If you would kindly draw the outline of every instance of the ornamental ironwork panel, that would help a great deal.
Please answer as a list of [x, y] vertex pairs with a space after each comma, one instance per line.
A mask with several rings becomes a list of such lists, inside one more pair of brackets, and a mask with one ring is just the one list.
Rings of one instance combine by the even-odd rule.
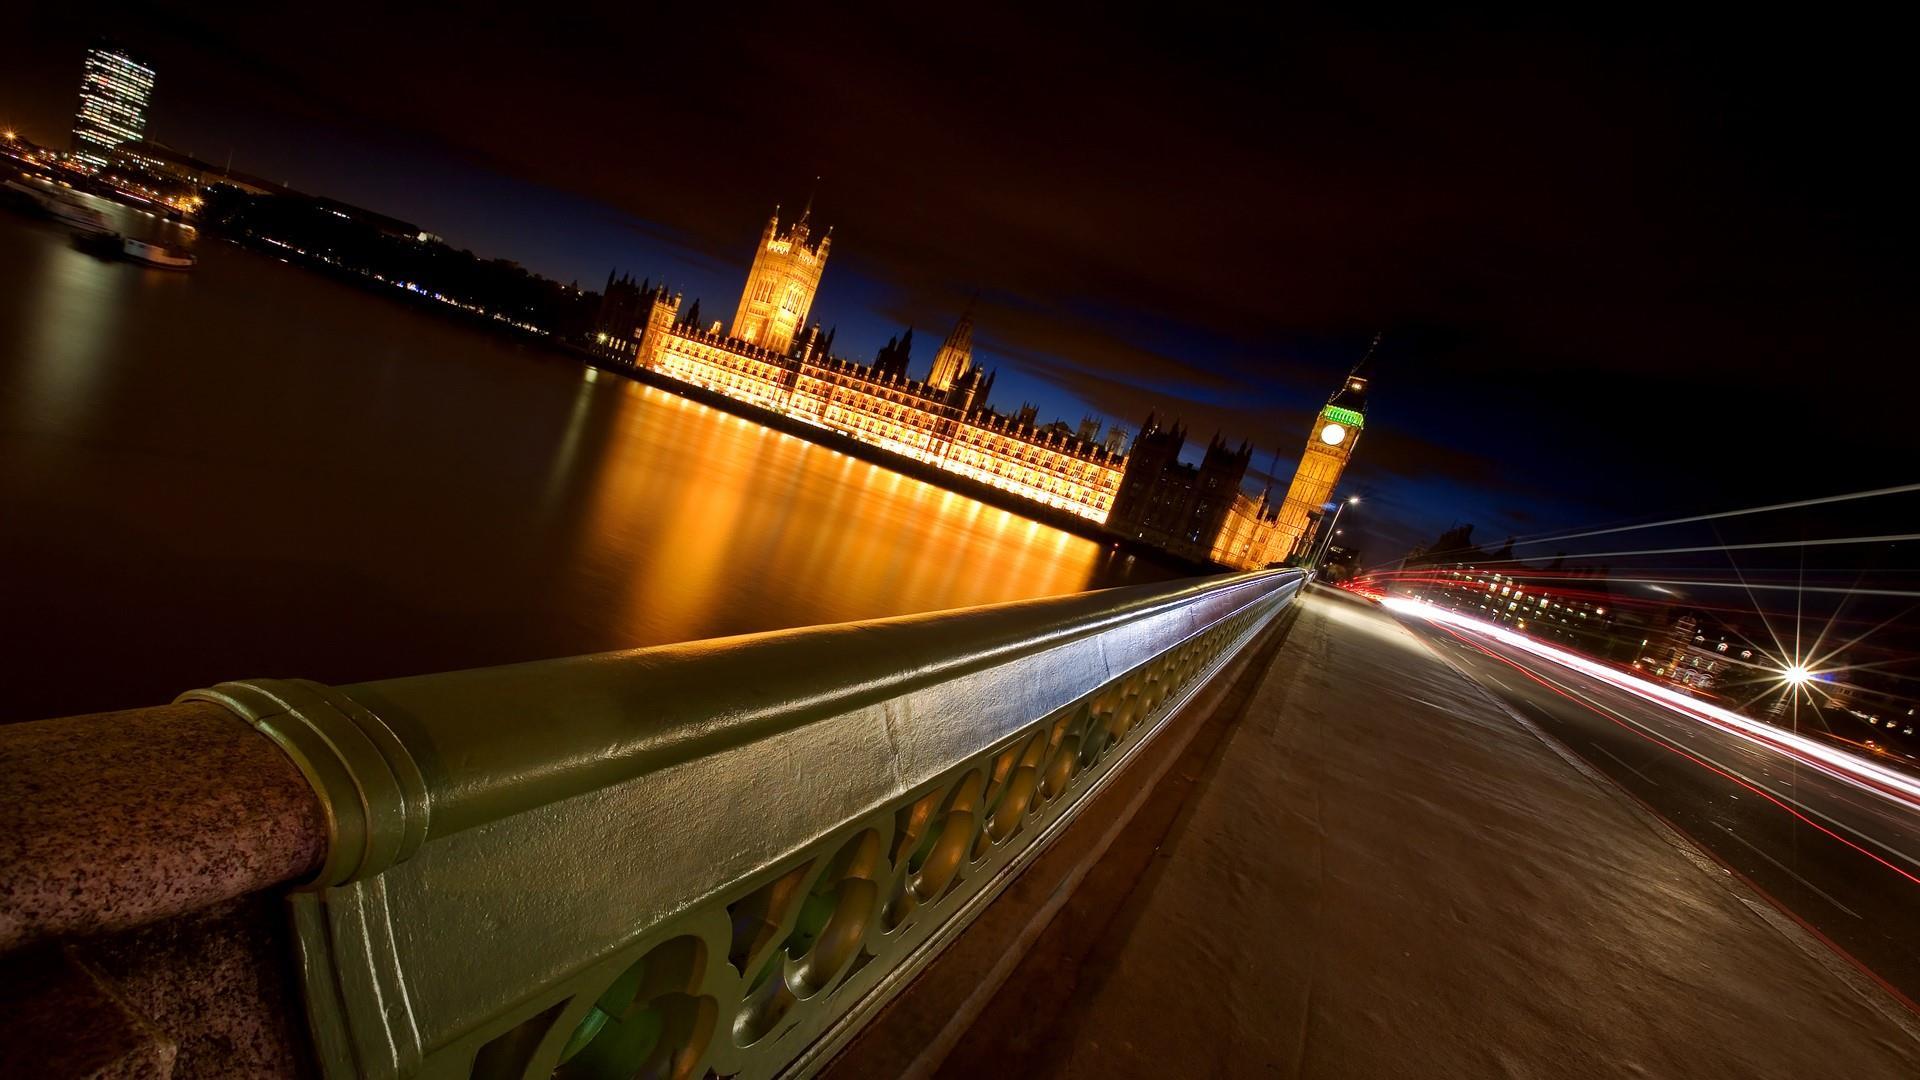
[[1303, 583], [1300, 571], [1276, 570], [916, 616], [333, 688], [299, 680], [228, 683], [184, 696], [223, 703], [278, 741], [326, 803], [332, 842], [321, 876], [291, 898], [310, 1025], [326, 1076], [575, 1078], [805, 1075], [818, 1067], [987, 903], [1154, 732], [1278, 614]]

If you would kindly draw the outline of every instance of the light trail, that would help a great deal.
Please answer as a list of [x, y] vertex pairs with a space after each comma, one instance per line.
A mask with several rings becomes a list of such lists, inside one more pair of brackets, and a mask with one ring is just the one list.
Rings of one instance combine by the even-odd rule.
[[[1860, 491], [1669, 519], [1569, 532], [1523, 536], [1509, 540], [1510, 549], [1569, 540], [1718, 520], [1874, 498], [1920, 492], [1920, 482]], [[1428, 556], [1442, 556], [1458, 551], [1476, 550], [1470, 547], [1426, 552]], [[1384, 569], [1387, 564], [1381, 563], [1367, 568], [1369, 572]], [[1572, 557], [1587, 557], [1576, 552]]]
[[[1779, 541], [1628, 550], [1592, 552], [1580, 552], [1577, 557], [1581, 559], [1769, 549], [1802, 549], [1811, 547], [1840, 546], [1886, 542], [1891, 543], [1920, 540], [1920, 533], [1846, 537], [1793, 541]], [[1520, 563], [1567, 558], [1564, 554], [1536, 556], [1513, 556], [1510, 561]]]
[[[1467, 647], [1510, 668], [1546, 690], [1597, 715], [1648, 742], [1730, 782], [1913, 883], [1920, 886], [1920, 876], [1861, 846], [1870, 845], [1920, 870], [1920, 860], [1859, 829], [1792, 797], [1776, 795], [1734, 766], [1677, 743], [1669, 736], [1618, 710], [1595, 701], [1579, 691], [1535, 671], [1480, 644], [1452, 627], [1442, 626], [1442, 630]], [[1850, 833], [1862, 842], [1858, 844], [1840, 833]], [[1859, 785], [1844, 781], [1851, 790], [1859, 790]], [[1816, 767], [1822, 775], [1831, 775]], [[1681, 732], [1690, 740], [1692, 734]]]
[[1747, 585], [1735, 582], [1721, 582], [1691, 579], [1666, 579], [1610, 577], [1609, 581], [1633, 584], [1717, 588], [1745, 588], [1757, 590], [1828, 594], [1848, 596], [1870, 596], [1912, 598], [1920, 598], [1920, 590], [1884, 589], [1868, 589], [1849, 587], [1829, 587], [1758, 583]]
[[[1738, 588], [1751, 591], [1832, 594], [1836, 596], [1895, 596], [1909, 600], [1920, 600], [1920, 591], [1913, 588], [1858, 588], [1854, 586], [1821, 586], [1817, 584], [1774, 584], [1705, 578], [1634, 578], [1608, 575], [1604, 578], [1593, 578], [1607, 584], [1675, 584], [1684, 588]], [[1396, 584], [1462, 584], [1457, 579], [1437, 577], [1408, 577], [1418, 571], [1380, 571], [1366, 575], [1358, 580], [1391, 580]], [[1504, 575], [1529, 580], [1554, 580], [1533, 573], [1526, 575]], [[1635, 603], [1627, 598], [1610, 598], [1615, 603]], [[1707, 552], [1718, 552], [1719, 548], [1702, 548]], [[1575, 590], [1554, 590], [1571, 594]], [[1588, 594], [1588, 596], [1607, 596], [1607, 594]]]
[[1683, 524], [1743, 516], [1893, 495], [1920, 492], [1920, 482], [1864, 491], [1712, 513], [1645, 523], [1554, 535], [1518, 542], [1514, 546], [1521, 546]]
[[[1617, 607], [1660, 608], [1670, 606], [1671, 601], [1646, 599], [1609, 591], [1573, 587], [1582, 583], [1670, 585], [1705, 588], [1829, 593], [1844, 595], [1908, 595], [1908, 590], [1863, 590], [1856, 585], [1828, 587], [1757, 582], [1749, 584], [1745, 579], [1724, 580], [1707, 577], [1682, 578], [1602, 576], [1570, 570], [1513, 570], [1501, 565], [1456, 571], [1463, 574], [1493, 573], [1504, 580], [1559, 597], [1591, 599]], [[1348, 588], [1386, 584], [1405, 587], [1438, 587], [1476, 591], [1468, 580], [1447, 575], [1456, 572], [1444, 568], [1370, 571], [1344, 586]], [[1688, 606], [1698, 610], [1724, 611], [1792, 619], [1798, 613], [1689, 601]], [[1830, 621], [1864, 623], [1869, 619], [1847, 619], [1836, 616]], [[1920, 589], [1912, 592], [1920, 598]], [[1667, 596], [1678, 595], [1665, 590]]]
[[1464, 629], [1592, 678], [1758, 746], [1799, 761], [1835, 779], [1888, 800], [1911, 812], [1920, 812], [1920, 780], [1798, 734], [1778, 729], [1598, 662], [1497, 625], [1425, 602], [1389, 596], [1381, 598], [1382, 605], [1398, 613]]
[[[1828, 726], [1820, 707], [1823, 700], [1831, 706], [1837, 693], [1863, 695], [1902, 707], [1911, 703], [1893, 690], [1852, 679], [1837, 681], [1832, 677], [1869, 672], [1875, 679], [1920, 683], [1920, 678], [1889, 669], [1920, 663], [1920, 657], [1905, 654], [1883, 655], [1890, 650], [1868, 643], [1868, 638], [1909, 616], [1920, 604], [1909, 604], [1883, 618], [1846, 616], [1844, 599], [1895, 591], [1861, 589], [1858, 580], [1843, 588], [1757, 582], [1733, 564], [1731, 580], [1694, 578], [1606, 577], [1608, 583], [1670, 582], [1745, 593], [1751, 608], [1689, 600], [1689, 609], [1758, 616], [1772, 648], [1746, 633], [1735, 620], [1722, 623], [1724, 630], [1766, 660], [1752, 663], [1730, 657], [1721, 659], [1731, 669], [1715, 683], [1727, 690], [1758, 688], [1739, 704], [1740, 711], [1776, 692], [1813, 705], [1819, 723]], [[1578, 588], [1596, 576], [1583, 570], [1545, 570], [1499, 573], [1493, 578], [1559, 601], [1586, 600], [1620, 609], [1665, 610], [1666, 603], [1615, 592]], [[1466, 593], [1470, 605], [1483, 579], [1442, 571], [1413, 569], [1369, 574], [1343, 587], [1378, 598], [1388, 584], [1420, 593], [1428, 589]], [[1775, 618], [1797, 627], [1804, 621], [1800, 601], [1808, 591], [1839, 593], [1843, 598], [1842, 606], [1826, 616], [1811, 647], [1796, 653], [1775, 630]], [[1760, 604], [1755, 589], [1793, 593], [1797, 606], [1789, 611], [1772, 611]], [[1820, 679], [1781, 680], [1781, 673], [1799, 669]], [[1883, 653], [1878, 660], [1859, 655], [1861, 650]], [[1846, 662], [1838, 662], [1843, 653], [1853, 654]]]

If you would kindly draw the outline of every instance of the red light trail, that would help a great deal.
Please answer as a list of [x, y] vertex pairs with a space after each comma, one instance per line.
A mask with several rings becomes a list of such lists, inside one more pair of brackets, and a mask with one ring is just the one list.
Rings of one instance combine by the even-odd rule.
[[[1721, 707], [1702, 702], [1664, 686], [1485, 621], [1428, 603], [1390, 596], [1380, 602], [1397, 613], [1463, 629], [1593, 678], [1637, 697], [1818, 770], [1831, 777], [1896, 803], [1908, 811], [1920, 812], [1920, 783], [1908, 776], [1798, 734], [1767, 725]], [[1920, 879], [1901, 872], [1919, 884]]]

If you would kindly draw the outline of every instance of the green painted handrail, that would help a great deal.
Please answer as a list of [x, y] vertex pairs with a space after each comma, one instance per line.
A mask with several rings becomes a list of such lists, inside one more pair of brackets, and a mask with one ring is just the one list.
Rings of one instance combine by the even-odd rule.
[[1289, 569], [350, 686], [271, 680], [221, 684], [183, 697], [217, 702], [250, 721], [292, 756], [325, 804], [331, 843], [319, 877], [292, 900], [310, 1022], [325, 1074], [335, 1076], [759, 1076], [808, 1071], [948, 939], [1168, 712], [1193, 693], [1293, 597], [1303, 576]]

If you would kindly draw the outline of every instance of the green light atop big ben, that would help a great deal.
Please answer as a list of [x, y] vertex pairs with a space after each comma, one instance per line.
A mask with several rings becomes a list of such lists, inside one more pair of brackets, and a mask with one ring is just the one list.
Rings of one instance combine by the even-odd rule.
[[1327, 503], [1354, 450], [1365, 423], [1366, 398], [1372, 357], [1380, 339], [1377, 334], [1367, 353], [1319, 413], [1280, 510], [1271, 551], [1281, 558], [1299, 549], [1315, 517]]

